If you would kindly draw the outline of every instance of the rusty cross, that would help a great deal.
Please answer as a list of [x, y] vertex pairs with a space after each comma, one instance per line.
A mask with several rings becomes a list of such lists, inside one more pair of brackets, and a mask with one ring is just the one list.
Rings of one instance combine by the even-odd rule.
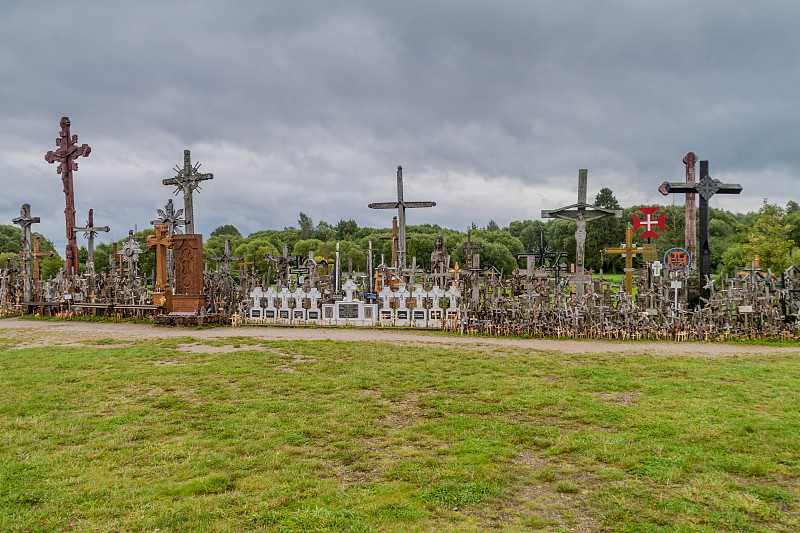
[[399, 230], [397, 239], [398, 251], [398, 266], [402, 272], [406, 268], [406, 221], [405, 210], [408, 208], [418, 208], [433, 207], [437, 203], [428, 201], [418, 202], [405, 202], [403, 192], [403, 183], [402, 166], [397, 166], [397, 201], [393, 202], [389, 202], [369, 203], [368, 207], [374, 209], [398, 209]]
[[94, 248], [94, 239], [98, 232], [109, 232], [110, 230], [108, 226], [95, 227], [93, 220], [93, 209], [90, 209], [86, 226], [84, 227], [74, 227], [73, 231], [84, 231], [84, 237], [86, 237], [88, 241], [88, 259], [87, 270], [93, 273], [94, 271], [94, 260], [93, 256]]
[[[709, 174], [709, 161], [700, 161], [700, 181], [691, 183], [675, 182], [665, 182], [659, 187], [659, 191], [664, 195], [672, 193], [696, 193], [700, 194], [699, 207], [699, 222], [698, 235], [700, 243], [697, 264], [699, 272], [700, 280], [706, 280], [711, 273], [708, 223], [709, 219], [708, 203], [711, 197], [716, 194], [739, 194], [743, 187], [739, 184], [725, 184], [717, 180], [712, 179]], [[707, 300], [710, 296], [710, 289], [701, 286], [701, 297]]]
[[82, 144], [79, 148], [76, 144], [79, 136], [70, 134], [70, 121], [68, 117], [62, 117], [60, 122], [61, 130], [59, 138], [55, 141], [58, 148], [54, 151], [47, 152], [44, 159], [49, 163], [58, 162], [57, 173], [61, 174], [66, 201], [66, 206], [65, 210], [67, 246], [65, 256], [66, 275], [75, 275], [79, 274], [78, 265], [78, 250], [75, 232], [75, 217], [73, 179], [73, 171], [77, 171], [78, 167], [76, 159], [81, 156], [86, 157], [91, 151], [89, 144]]
[[183, 168], [176, 166], [174, 170], [178, 173], [175, 177], [161, 180], [164, 185], [176, 185], [175, 195], [183, 191], [184, 202], [185, 225], [187, 234], [195, 234], [192, 192], [200, 188], [200, 181], [213, 179], [213, 174], [209, 173], [203, 174], [198, 171], [200, 164], [191, 165], [190, 150], [184, 150], [184, 163]]
[[146, 242], [147, 248], [156, 250], [156, 279], [154, 288], [154, 292], [163, 293], [168, 290], [168, 286], [166, 260], [166, 250], [173, 247], [173, 235], [167, 233], [168, 229], [167, 225], [154, 225], [154, 235], [148, 235]]
[[22, 266], [24, 285], [23, 293], [24, 301], [28, 302], [32, 300], [33, 288], [31, 266], [31, 224], [40, 222], [40, 217], [31, 217], [30, 212], [30, 205], [26, 203], [21, 206], [20, 217], [13, 219], [13, 222], [21, 227], [21, 240], [23, 265]]

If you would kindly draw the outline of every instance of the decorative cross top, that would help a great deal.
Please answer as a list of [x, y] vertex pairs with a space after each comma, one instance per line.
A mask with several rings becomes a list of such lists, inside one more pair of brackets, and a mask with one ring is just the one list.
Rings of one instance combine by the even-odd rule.
[[435, 206], [436, 202], [405, 202], [403, 192], [403, 185], [402, 166], [397, 166], [397, 202], [391, 202], [369, 203], [368, 207], [374, 209], [398, 209], [399, 231], [397, 239], [398, 249], [398, 265], [401, 270], [406, 270], [406, 223], [405, 212], [406, 208], [422, 208]]
[[73, 182], [73, 172], [78, 170], [77, 158], [89, 156], [91, 148], [87, 143], [77, 147], [78, 136], [70, 134], [70, 121], [68, 117], [62, 117], [60, 123], [61, 129], [60, 136], [55, 141], [58, 148], [54, 151], [47, 152], [44, 159], [51, 164], [58, 161], [57, 173], [62, 175], [63, 190], [66, 198], [66, 205], [65, 210], [67, 246], [65, 256], [66, 275], [78, 275], [78, 250], [75, 233], [75, 216]]
[[118, 251], [117, 254], [122, 256], [123, 260], [125, 260], [127, 264], [127, 272], [129, 277], [129, 281], [132, 281], [132, 277], [136, 276], [136, 267], [138, 264], [138, 259], [142, 251], [134, 235], [134, 231], [129, 229], [129, 235], [127, 240], [123, 246], [122, 250]]
[[95, 227], [93, 220], [93, 209], [90, 209], [86, 226], [84, 227], [74, 227], [73, 231], [85, 231], [84, 235], [88, 240], [88, 262], [87, 269], [93, 272], [93, 267], [94, 261], [93, 257], [94, 245], [94, 239], [98, 232], [109, 232], [110, 228], [107, 226]]
[[183, 233], [179, 226], [186, 226], [186, 220], [178, 218], [183, 214], [184, 210], [180, 208], [176, 213], [172, 199], [169, 199], [164, 210], [157, 209], [157, 212], [160, 218], [150, 221], [150, 224], [157, 225], [167, 225], [167, 234], [178, 234]]
[[213, 173], [201, 174], [198, 170], [201, 164], [197, 163], [193, 166], [191, 163], [190, 150], [184, 150], [184, 163], [183, 168], [175, 167], [177, 174], [174, 178], [162, 179], [163, 185], [176, 185], [175, 195], [183, 191], [186, 234], [195, 234], [192, 193], [192, 191], [200, 189], [200, 181], [213, 179]]
[[[700, 174], [701, 178], [699, 182], [665, 182], [659, 187], [659, 191], [664, 195], [672, 193], [696, 193], [700, 194], [699, 209], [699, 222], [698, 235], [700, 243], [699, 256], [697, 262], [700, 280], [704, 280], [711, 274], [710, 263], [710, 253], [708, 224], [709, 220], [708, 203], [711, 197], [717, 194], [739, 194], [743, 187], [739, 184], [725, 184], [717, 180], [712, 179], [709, 174], [709, 161], [700, 161]], [[707, 300], [710, 296], [710, 291], [704, 287], [701, 287], [701, 297]]]

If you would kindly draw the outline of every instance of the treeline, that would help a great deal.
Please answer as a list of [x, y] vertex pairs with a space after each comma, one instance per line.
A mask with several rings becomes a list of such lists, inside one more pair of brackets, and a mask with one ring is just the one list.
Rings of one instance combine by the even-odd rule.
[[[310, 250], [321, 261], [326, 247], [329, 258], [334, 258], [337, 242], [344, 270], [351, 259], [354, 271], [363, 271], [366, 267], [366, 254], [370, 241], [378, 262], [382, 259], [388, 264], [391, 260], [391, 228], [359, 227], [354, 220], [341, 220], [334, 225], [321, 221], [315, 224], [310, 216], [300, 212], [296, 226], [255, 232], [245, 237], [234, 226], [226, 225], [215, 229], [204, 243], [204, 260], [212, 270], [215, 266], [214, 258], [223, 256], [226, 238], [230, 241], [231, 256], [246, 258], [248, 265], [263, 274], [269, 269], [266, 255], [281, 255], [285, 243], [290, 255], [307, 257]], [[780, 273], [800, 254], [794, 243], [800, 243], [800, 205], [791, 200], [785, 208], [765, 201], [760, 211], [741, 214], [711, 208], [709, 225], [712, 271], [733, 274], [758, 254], [761, 266]], [[505, 228], [490, 220], [485, 226], [471, 225], [472, 240], [480, 246], [481, 266], [510, 274], [516, 267], [525, 268], [526, 262], [516, 254], [538, 250], [540, 243], [540, 230], [544, 231], [545, 244], [548, 250], [567, 252], [567, 257], [561, 260], [568, 264], [575, 261], [575, 223], [557, 219], [544, 220], [511, 221]], [[625, 230], [638, 206], [621, 208], [610, 189], [604, 188], [595, 199], [595, 205], [624, 211], [621, 219], [607, 218], [587, 223], [585, 260], [587, 269], [616, 273], [624, 270], [624, 258], [600, 252], [604, 249], [619, 247], [625, 240]], [[407, 226], [407, 248], [408, 264], [416, 256], [418, 268], [429, 269], [435, 236], [442, 235], [453, 264], [465, 265], [465, 252], [459, 248], [467, 239], [467, 230], [461, 231], [428, 224]], [[650, 239], [659, 259], [669, 248], [684, 247], [684, 206], [661, 206], [655, 216], [665, 215], [665, 231], [659, 239]], [[0, 261], [19, 253], [19, 227], [0, 225]], [[144, 252], [140, 257], [140, 270], [148, 275], [154, 267], [154, 253], [146, 251], [144, 240], [153, 230], [145, 230], [137, 236]], [[113, 244], [101, 243], [95, 247], [95, 271], [106, 271]], [[40, 268], [45, 279], [55, 276], [64, 261], [57, 255], [43, 260]], [[80, 267], [84, 270], [88, 253], [84, 245], [79, 252]], [[40, 249], [55, 251], [49, 240], [40, 238]], [[646, 244], [646, 240], [636, 239], [638, 245]], [[120, 250], [126, 239], [118, 242]], [[240, 266], [238, 261], [233, 263], [233, 268]], [[638, 257], [634, 264], [642, 264]]]

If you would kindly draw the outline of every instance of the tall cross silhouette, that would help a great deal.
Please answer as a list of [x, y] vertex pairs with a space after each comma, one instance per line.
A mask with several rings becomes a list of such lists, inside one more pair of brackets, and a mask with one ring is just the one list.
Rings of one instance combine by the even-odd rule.
[[402, 166], [397, 166], [397, 202], [391, 202], [369, 203], [368, 207], [374, 209], [397, 209], [398, 213], [399, 231], [397, 239], [398, 251], [398, 265], [402, 273], [406, 268], [406, 221], [405, 210], [408, 208], [419, 208], [432, 207], [437, 204], [431, 201], [415, 202], [407, 202], [404, 200]]
[[13, 219], [13, 222], [21, 227], [21, 232], [22, 258], [23, 262], [22, 267], [24, 284], [23, 291], [24, 301], [29, 302], [32, 300], [33, 292], [33, 287], [31, 267], [31, 224], [40, 222], [40, 217], [31, 217], [30, 205], [26, 203], [22, 205], [19, 217]]
[[91, 148], [87, 143], [77, 147], [78, 136], [70, 134], [70, 121], [68, 117], [62, 117], [60, 123], [61, 129], [60, 136], [56, 140], [57, 149], [46, 153], [45, 160], [50, 163], [58, 162], [57, 173], [61, 174], [66, 201], [65, 215], [66, 219], [66, 232], [67, 244], [65, 256], [66, 275], [75, 275], [79, 274], [78, 263], [78, 250], [74, 228], [76, 224], [75, 219], [73, 180], [73, 172], [78, 170], [77, 158], [81, 156], [85, 157], [90, 154]]

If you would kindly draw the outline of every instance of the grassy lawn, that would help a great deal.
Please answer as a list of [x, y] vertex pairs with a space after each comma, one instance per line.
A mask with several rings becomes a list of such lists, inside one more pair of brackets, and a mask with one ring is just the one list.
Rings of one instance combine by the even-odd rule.
[[287, 531], [647, 531], [800, 531], [800, 363], [795, 356], [668, 357], [651, 355], [575, 354], [495, 348], [239, 339], [199, 344], [188, 338], [122, 344], [111, 339], [86, 345], [15, 349], [15, 338], [0, 340], [0, 531]]

